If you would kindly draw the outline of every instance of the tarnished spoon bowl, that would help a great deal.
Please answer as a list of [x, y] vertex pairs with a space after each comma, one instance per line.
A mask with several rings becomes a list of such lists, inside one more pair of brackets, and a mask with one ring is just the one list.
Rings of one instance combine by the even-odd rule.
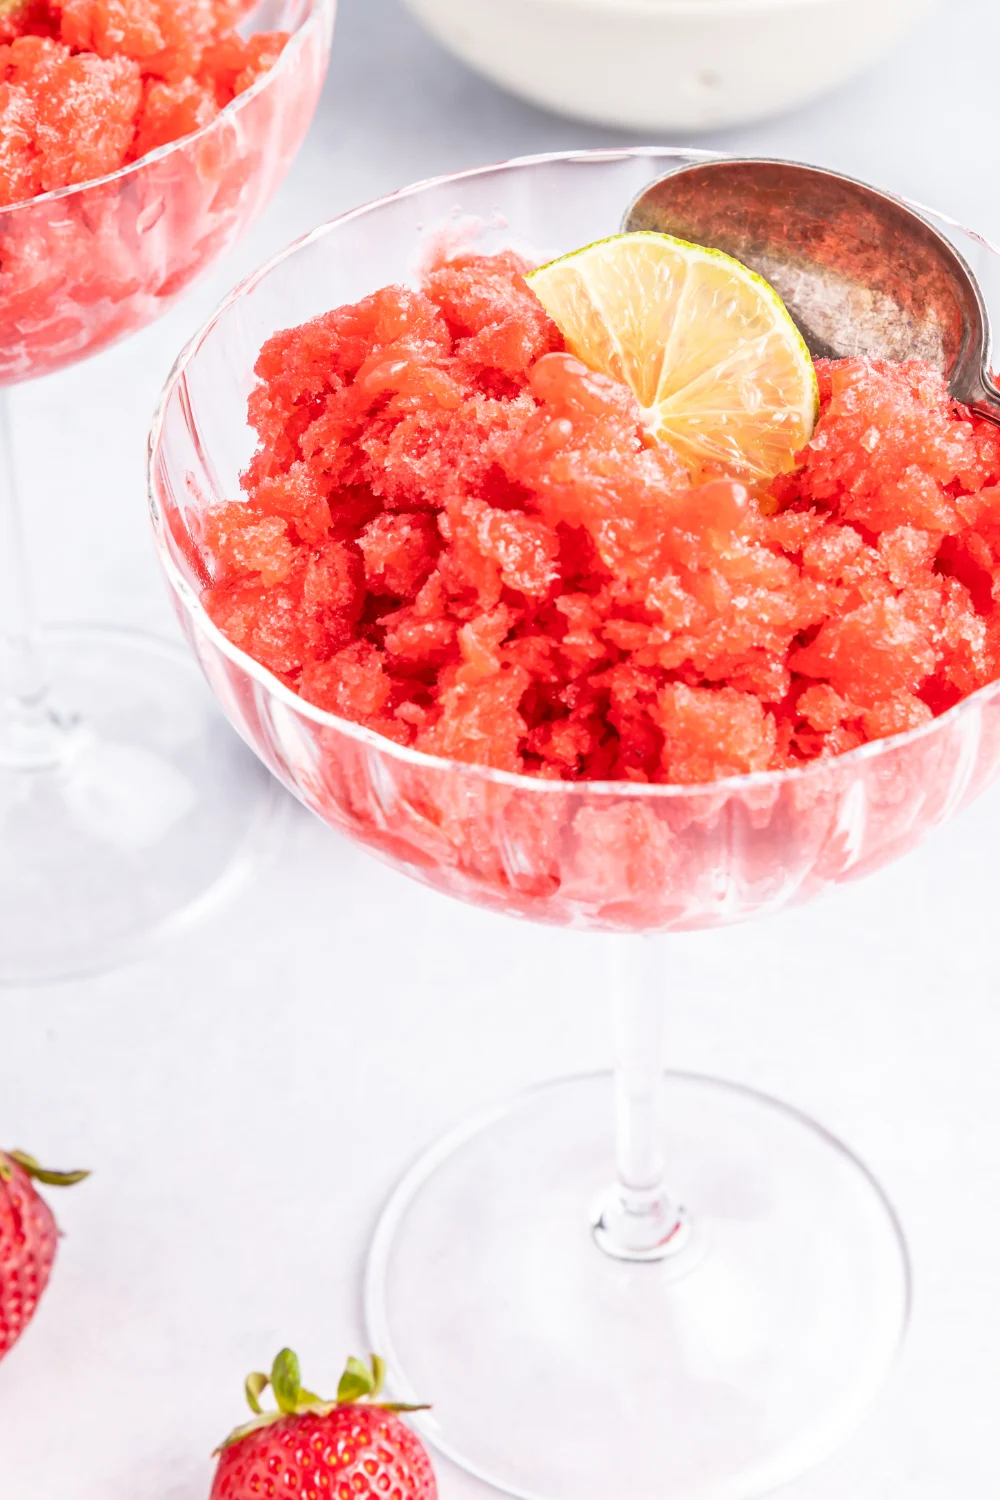
[[758, 158], [724, 158], [681, 167], [640, 192], [626, 213], [622, 229], [658, 231], [725, 251], [762, 275], [781, 296], [814, 357], [839, 358], [864, 355], [898, 361], [920, 358], [942, 371], [954, 396], [1000, 424], [1000, 392], [991, 375], [991, 328], [983, 294], [970, 267], [951, 242], [917, 211], [893, 196], [854, 179], [806, 164]]

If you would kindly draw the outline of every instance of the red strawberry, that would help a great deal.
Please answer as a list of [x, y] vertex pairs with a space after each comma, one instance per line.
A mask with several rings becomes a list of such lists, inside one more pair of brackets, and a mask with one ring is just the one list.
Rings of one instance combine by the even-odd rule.
[[44, 1170], [35, 1159], [19, 1151], [0, 1153], [0, 1360], [15, 1343], [32, 1317], [48, 1282], [56, 1250], [58, 1231], [52, 1212], [36, 1191], [32, 1181], [55, 1186], [70, 1186], [88, 1176], [86, 1171], [63, 1173]]
[[[248, 1376], [245, 1394], [256, 1419], [238, 1429], [223, 1443], [210, 1500], [359, 1500], [437, 1500], [437, 1486], [429, 1455], [415, 1434], [395, 1413], [421, 1408], [377, 1401], [386, 1374], [383, 1361], [373, 1354], [371, 1368], [351, 1357], [340, 1381], [336, 1401], [327, 1403], [301, 1387], [299, 1360], [286, 1348], [275, 1358], [270, 1377], [257, 1372]], [[264, 1413], [258, 1399], [270, 1383], [279, 1409]]]

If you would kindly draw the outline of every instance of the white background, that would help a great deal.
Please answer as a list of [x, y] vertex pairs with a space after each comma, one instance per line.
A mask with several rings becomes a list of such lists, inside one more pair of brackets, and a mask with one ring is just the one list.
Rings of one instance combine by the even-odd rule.
[[[55, 1278], [34, 1326], [0, 1369], [0, 1495], [3, 1500], [204, 1500], [211, 1480], [210, 1449], [240, 1416], [242, 1376], [288, 1342], [300, 1351], [310, 1386], [331, 1389], [347, 1350], [360, 1350], [359, 1274], [378, 1206], [415, 1149], [471, 1110], [545, 1076], [601, 1065], [608, 1051], [593, 939], [515, 924], [454, 903], [408, 883], [292, 808], [281, 847], [253, 884], [201, 927], [127, 971], [58, 987], [0, 993], [0, 1141], [96, 1175], [56, 1204], [65, 1232]], [[736, 1078], [777, 1093], [819, 1117], [863, 1154], [896, 1200], [911, 1239], [917, 1278], [916, 1315], [901, 1371], [866, 1429], [830, 1468], [791, 1487], [788, 1500], [930, 1500], [995, 1493], [1000, 1366], [999, 1087], [1000, 789], [898, 866], [816, 905], [758, 925], [668, 942], [671, 1063]], [[551, 117], [502, 94], [447, 57], [391, 0], [344, 0], [329, 83], [316, 125], [279, 198], [254, 232], [157, 326], [88, 364], [14, 393], [14, 412], [41, 603], [48, 619], [99, 618], [173, 630], [145, 527], [142, 445], [149, 416], [172, 357], [231, 283], [293, 236], [343, 209], [419, 177], [526, 152], [634, 139]], [[887, 60], [837, 96], [762, 126], [683, 141], [812, 159], [916, 196], [1000, 238], [996, 77], [1000, 16], [995, 0], [950, 0]], [[491, 1493], [441, 1466], [443, 1500], [471, 1500]]]

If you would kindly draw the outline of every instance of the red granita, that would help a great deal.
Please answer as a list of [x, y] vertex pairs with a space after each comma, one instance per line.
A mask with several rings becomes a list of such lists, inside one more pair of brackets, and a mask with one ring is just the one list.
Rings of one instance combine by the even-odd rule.
[[25, 201], [41, 193], [102, 177], [204, 126], [275, 63], [287, 38], [281, 33], [258, 34], [245, 41], [233, 28], [245, 6], [232, 0], [26, 0], [22, 5], [5, 6], [0, 21], [0, 207]]
[[523, 278], [524, 263], [508, 254], [456, 256], [427, 274], [419, 291], [394, 286], [271, 338], [261, 351], [249, 415], [261, 441], [243, 481], [245, 500], [218, 507], [206, 518], [203, 541], [212, 581], [203, 598], [214, 621], [232, 640], [312, 703], [406, 745], [440, 756], [551, 778], [701, 783], [736, 774], [797, 766], [920, 725], [1000, 674], [1000, 431], [951, 401], [942, 378], [927, 366], [862, 360], [819, 362], [821, 417], [796, 469], [759, 496], [723, 475], [695, 489], [675, 454], [645, 437], [631, 392], [573, 359]]

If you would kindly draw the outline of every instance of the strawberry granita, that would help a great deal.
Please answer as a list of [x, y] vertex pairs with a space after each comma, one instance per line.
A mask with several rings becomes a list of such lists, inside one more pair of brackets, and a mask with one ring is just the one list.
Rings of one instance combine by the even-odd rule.
[[695, 488], [672, 450], [647, 439], [631, 391], [575, 360], [523, 279], [524, 263], [507, 254], [457, 256], [432, 268], [417, 291], [396, 285], [270, 339], [259, 356], [249, 414], [260, 443], [242, 482], [246, 497], [212, 509], [202, 521], [204, 605], [222, 632], [310, 703], [424, 753], [547, 778], [700, 784], [736, 774], [790, 768], [917, 727], [1000, 675], [1000, 431], [952, 401], [941, 377], [927, 365], [855, 360], [819, 363], [820, 419], [794, 470], [757, 494], [722, 474]]
[[234, 28], [243, 8], [242, 0], [25, 0], [3, 4], [0, 16], [0, 206], [12, 205], [48, 191], [100, 178], [210, 123], [222, 109], [272, 67], [288, 37], [280, 33], [258, 34], [245, 41]]
[[160, 316], [180, 292], [227, 248], [269, 201], [300, 145], [318, 100], [329, 52], [333, 10], [328, 0], [273, 0], [267, 12], [276, 30], [250, 35], [242, 0], [0, 0], [0, 385], [35, 377], [79, 361]]

